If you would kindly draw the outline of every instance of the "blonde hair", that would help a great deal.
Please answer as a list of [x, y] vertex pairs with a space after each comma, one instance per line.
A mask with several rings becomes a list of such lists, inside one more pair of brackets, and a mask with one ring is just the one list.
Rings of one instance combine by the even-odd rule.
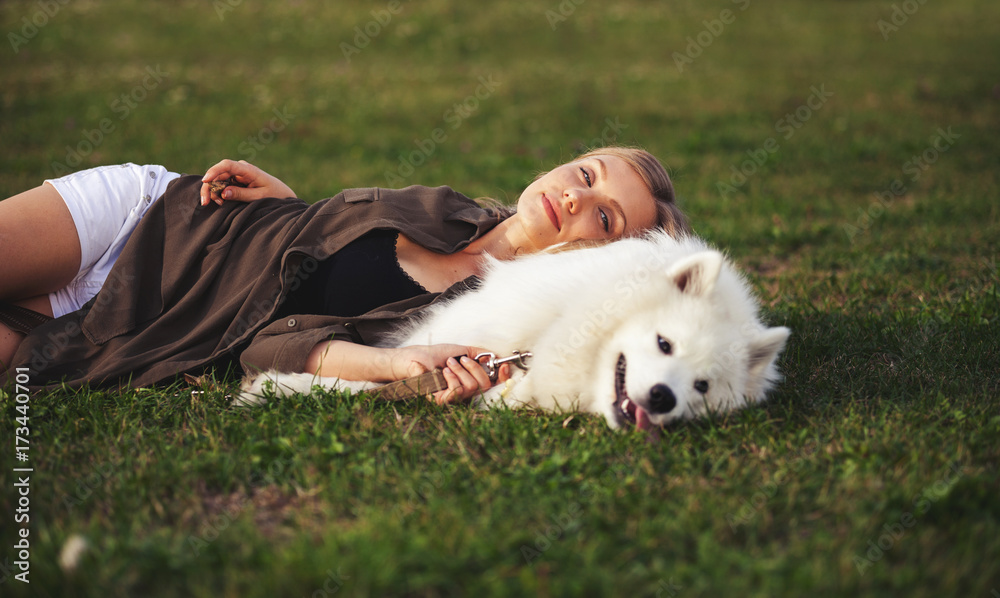
[[639, 148], [619, 146], [607, 146], [593, 149], [577, 157], [575, 161], [602, 155], [617, 157], [630, 166], [640, 177], [655, 199], [657, 214], [657, 220], [654, 226], [662, 229], [674, 238], [691, 234], [690, 226], [686, 217], [677, 205], [673, 185], [667, 170], [657, 158], [647, 151]]
[[[655, 199], [657, 216], [654, 228], [660, 228], [674, 238], [692, 234], [686, 217], [676, 204], [674, 188], [667, 170], [657, 158], [647, 151], [640, 148], [617, 146], [606, 146], [592, 149], [574, 158], [572, 162], [603, 155], [617, 157], [630, 166], [639, 176]], [[502, 220], [515, 214], [515, 208], [487, 198], [478, 198], [478, 202], [498, 211]], [[544, 171], [535, 176], [535, 180], [545, 175]]]

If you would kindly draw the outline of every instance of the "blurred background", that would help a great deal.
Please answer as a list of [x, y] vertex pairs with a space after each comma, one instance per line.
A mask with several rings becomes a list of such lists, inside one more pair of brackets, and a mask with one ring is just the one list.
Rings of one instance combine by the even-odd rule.
[[[846, 242], [842, 224], [858, 225], [858, 215], [897, 178], [907, 184], [907, 202], [938, 192], [996, 199], [997, 130], [1000, 101], [1000, 40], [989, 24], [999, 22], [1000, 8], [992, 2], [745, 0], [651, 2], [639, 0], [465, 3], [445, 0], [376, 2], [260, 1], [7, 0], [0, 3], [0, 24], [8, 42], [1, 52], [0, 196], [8, 196], [64, 171], [121, 161], [161, 163], [178, 172], [199, 173], [221, 158], [247, 159], [286, 181], [302, 197], [313, 201], [352, 186], [449, 185], [466, 194], [513, 201], [532, 176], [593, 146], [610, 143], [645, 146], [671, 168], [682, 203], [702, 234], [749, 232], [762, 235], [799, 230], [809, 237], [826, 232]], [[912, 182], [903, 165], [931, 145], [939, 127], [951, 127], [959, 139]]]

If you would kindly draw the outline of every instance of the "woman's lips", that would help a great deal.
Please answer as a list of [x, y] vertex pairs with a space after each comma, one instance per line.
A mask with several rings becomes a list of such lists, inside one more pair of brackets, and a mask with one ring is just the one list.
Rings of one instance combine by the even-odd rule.
[[561, 231], [561, 223], [552, 203], [544, 193], [542, 196], [542, 202], [546, 213], [550, 219], [557, 230], [557, 231]]

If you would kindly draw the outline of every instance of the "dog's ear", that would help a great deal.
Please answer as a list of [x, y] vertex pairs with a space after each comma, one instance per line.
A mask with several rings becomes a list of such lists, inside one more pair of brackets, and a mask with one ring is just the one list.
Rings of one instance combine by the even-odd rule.
[[719, 276], [724, 257], [718, 251], [704, 251], [684, 258], [670, 268], [667, 274], [671, 281], [678, 287], [681, 292], [697, 296], [705, 295], [713, 288]]
[[763, 330], [748, 343], [748, 374], [747, 395], [756, 400], [761, 400], [766, 392], [780, 377], [774, 363], [785, 346], [791, 330], [785, 327], [774, 327]]

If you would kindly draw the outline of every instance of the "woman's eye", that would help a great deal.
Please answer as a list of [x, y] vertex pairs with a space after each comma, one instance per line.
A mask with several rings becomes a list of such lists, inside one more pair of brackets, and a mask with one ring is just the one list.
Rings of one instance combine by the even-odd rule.
[[580, 170], [582, 173], [585, 179], [588, 186], [588, 187], [592, 187], [593, 185], [590, 175], [586, 170], [581, 167]]
[[607, 215], [603, 210], [599, 210], [599, 215], [601, 220], [602, 226], [605, 232], [610, 232], [610, 226], [609, 219]]

